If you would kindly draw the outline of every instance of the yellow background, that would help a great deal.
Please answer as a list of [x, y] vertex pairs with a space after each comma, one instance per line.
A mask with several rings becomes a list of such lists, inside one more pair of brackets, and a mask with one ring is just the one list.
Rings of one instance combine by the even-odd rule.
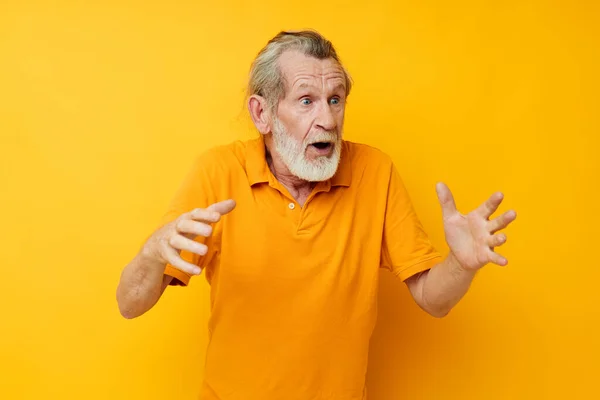
[[203, 277], [195, 279], [189, 289], [171, 288], [151, 312], [134, 321], [120, 318], [114, 293], [121, 271], [156, 224], [196, 153], [212, 146], [255, 136], [245, 112], [243, 92], [249, 65], [258, 50], [281, 29], [316, 28], [333, 41], [356, 83], [347, 108], [346, 138], [378, 146], [392, 155], [400, 168], [421, 218], [437, 247], [446, 253], [434, 182], [444, 180], [453, 191], [460, 211], [470, 211], [498, 189], [507, 195], [501, 211], [514, 207], [519, 215], [501, 252], [509, 258], [508, 267], [486, 266], [461, 304], [444, 320], [431, 319], [414, 305], [402, 283], [382, 271], [379, 323], [373, 338], [368, 381], [371, 400], [410, 399], [599, 399], [598, 379], [600, 350], [598, 285], [599, 167], [599, 99], [600, 9], [596, 1], [368, 1], [253, 1], [148, 1], [42, 2], [7, 0], [0, 2], [0, 108], [1, 300], [0, 399], [194, 399], [202, 374], [206, 333], [208, 286]]

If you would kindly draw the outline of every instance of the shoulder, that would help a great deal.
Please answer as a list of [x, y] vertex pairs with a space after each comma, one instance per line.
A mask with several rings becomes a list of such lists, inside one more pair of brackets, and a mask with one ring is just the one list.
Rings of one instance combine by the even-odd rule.
[[394, 166], [392, 158], [386, 153], [380, 149], [370, 145], [348, 141], [344, 141], [344, 145], [343, 150], [351, 163], [352, 171], [358, 173], [362, 172], [373, 173], [381, 173], [385, 171], [389, 174]]
[[249, 155], [256, 147], [256, 140], [238, 140], [225, 144], [214, 146], [203, 151], [198, 152], [194, 160], [194, 165], [195, 169], [202, 170], [207, 172], [212, 175], [217, 174], [230, 174], [234, 169], [244, 168]]

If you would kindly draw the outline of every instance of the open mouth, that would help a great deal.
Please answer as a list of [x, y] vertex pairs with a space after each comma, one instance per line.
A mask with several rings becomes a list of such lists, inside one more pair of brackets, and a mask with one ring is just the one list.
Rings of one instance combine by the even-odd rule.
[[328, 142], [315, 142], [317, 143], [313, 143], [310, 145], [320, 150], [324, 150], [329, 149], [332, 145], [332, 143]]

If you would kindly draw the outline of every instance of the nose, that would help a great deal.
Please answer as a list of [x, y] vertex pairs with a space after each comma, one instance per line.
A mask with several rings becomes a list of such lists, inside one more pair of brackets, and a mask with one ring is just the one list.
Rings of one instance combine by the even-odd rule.
[[318, 113], [316, 121], [317, 126], [322, 129], [330, 132], [335, 130], [336, 126], [336, 122], [335, 117], [328, 102], [323, 102], [321, 106], [318, 110]]

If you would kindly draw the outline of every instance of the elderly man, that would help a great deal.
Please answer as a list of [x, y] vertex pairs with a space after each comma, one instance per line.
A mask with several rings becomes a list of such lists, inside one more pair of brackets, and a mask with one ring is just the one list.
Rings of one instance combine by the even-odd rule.
[[218, 147], [201, 154], [176, 194], [160, 228], [150, 236], [138, 254], [124, 269], [116, 292], [120, 311], [127, 318], [134, 318], [149, 310], [169, 285], [187, 285], [191, 277], [204, 271], [211, 286], [210, 338], [205, 363], [205, 376], [200, 390], [202, 399], [271, 400], [361, 400], [366, 398], [365, 380], [369, 342], [376, 320], [379, 268], [386, 268], [404, 281], [418, 306], [435, 317], [445, 316], [467, 291], [477, 271], [489, 263], [507, 265], [507, 260], [493, 250], [507, 240], [500, 231], [517, 217], [512, 210], [490, 220], [502, 200], [502, 193], [495, 193], [477, 209], [463, 216], [457, 209], [449, 189], [439, 182], [436, 189], [443, 213], [444, 229], [450, 252], [443, 259], [430, 242], [414, 210], [403, 182], [390, 157], [372, 147], [343, 140], [342, 134], [346, 101], [352, 84], [331, 43], [314, 31], [279, 33], [261, 50], [251, 68], [247, 106], [260, 138]]

